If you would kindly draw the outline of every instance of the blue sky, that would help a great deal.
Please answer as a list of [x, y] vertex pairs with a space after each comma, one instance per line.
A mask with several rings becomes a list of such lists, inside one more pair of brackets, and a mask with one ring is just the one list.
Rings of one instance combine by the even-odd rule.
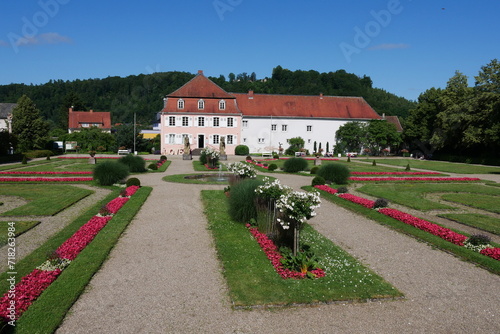
[[483, 65], [500, 56], [500, 1], [486, 0], [480, 1], [446, 0], [431, 1], [403, 0], [346, 1], [324, 0], [299, 1], [261, 0], [107, 1], [49, 0], [29, 1], [2, 0], [0, 4], [0, 84], [18, 83], [39, 84], [53, 79], [72, 80], [168, 71], [184, 71], [195, 73], [201, 68], [207, 76], [256, 72], [258, 78], [271, 76], [273, 67], [280, 65], [291, 70], [314, 70], [326, 72], [342, 69], [360, 76], [367, 75], [372, 78], [374, 86], [410, 99], [417, 99], [420, 93], [432, 87], [445, 87], [447, 81], [458, 69], [469, 77], [469, 84], [474, 85], [474, 77]]

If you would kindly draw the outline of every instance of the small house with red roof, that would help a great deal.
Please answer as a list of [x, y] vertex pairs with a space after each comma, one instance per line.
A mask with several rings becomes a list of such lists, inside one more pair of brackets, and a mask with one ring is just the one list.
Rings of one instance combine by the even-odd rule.
[[69, 108], [68, 121], [69, 119], [68, 128], [68, 132], [71, 133], [79, 131], [83, 128], [87, 128], [94, 127], [100, 128], [104, 132], [111, 132], [111, 112], [96, 112], [92, 110], [88, 111], [74, 111], [73, 108]]
[[300, 137], [305, 140], [305, 148], [312, 152], [315, 142], [325, 150], [327, 142], [332, 149], [335, 142], [335, 133], [340, 127], [348, 122], [377, 120], [382, 119], [362, 97], [349, 97], [327, 96], [320, 94], [315, 96], [264, 94], [256, 94], [252, 91], [245, 93], [229, 93], [204, 76], [201, 70], [196, 76], [179, 89], [166, 96], [161, 116], [162, 154], [183, 154], [184, 138], [188, 138], [192, 149], [210, 146], [218, 148], [221, 139], [225, 140], [227, 154], [234, 154], [234, 148], [239, 144], [247, 145], [252, 153], [278, 151], [280, 146], [287, 149], [287, 138]]

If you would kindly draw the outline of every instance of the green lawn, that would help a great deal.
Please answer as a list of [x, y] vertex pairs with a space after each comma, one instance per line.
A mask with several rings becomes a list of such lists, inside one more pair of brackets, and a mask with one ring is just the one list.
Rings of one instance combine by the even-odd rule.
[[235, 306], [240, 307], [259, 305], [287, 305], [295, 303], [310, 303], [353, 300], [361, 301], [373, 298], [393, 298], [403, 295], [383, 279], [357, 261], [347, 253], [320, 234], [307, 224], [301, 234], [302, 240], [311, 245], [320, 259], [320, 267], [325, 270], [326, 276], [319, 279], [306, 279], [302, 280], [282, 279], [276, 272], [256, 241], [252, 238], [249, 231], [243, 224], [232, 221], [227, 212], [227, 200], [222, 191], [202, 191], [202, 197], [205, 207], [205, 213], [209, 222], [209, 228], [212, 232], [223, 272], [228, 284], [230, 297]]
[[78, 201], [93, 193], [93, 191], [69, 185], [51, 184], [3, 184], [0, 188], [0, 195], [19, 196], [30, 202], [22, 206], [1, 214], [1, 216], [16, 216], [31, 215], [35, 216], [54, 215]]
[[440, 197], [445, 200], [459, 203], [465, 205], [484, 210], [489, 211], [496, 213], [500, 213], [500, 194], [495, 196], [493, 195], [479, 194], [475, 194], [472, 197], [470, 194], [456, 193], [452, 193], [448, 194], [444, 194]]
[[[422, 211], [426, 211], [438, 209], [455, 209], [454, 207], [424, 198], [427, 193], [464, 193], [459, 197], [473, 197], [480, 194], [500, 196], [500, 190], [499, 188], [476, 184], [464, 183], [459, 184], [453, 183], [388, 183], [380, 184], [367, 184], [357, 189], [358, 191], [378, 198], [380, 197], [385, 198], [392, 202]], [[499, 209], [495, 206], [488, 203], [484, 203], [483, 209], [491, 211]], [[474, 196], [469, 195], [474, 193]]]
[[481, 229], [490, 232], [494, 234], [500, 235], [500, 219], [484, 215], [472, 213], [467, 214], [440, 214], [439, 217], [443, 217], [463, 224]]
[[360, 161], [371, 162], [375, 159], [377, 163], [405, 167], [409, 164], [411, 168], [425, 169], [449, 173], [468, 174], [479, 174], [500, 173], [500, 167], [486, 166], [459, 163], [455, 163], [440, 161], [434, 161], [411, 159], [402, 159], [384, 158], [380, 157], [378, 158], [362, 159]]
[[34, 227], [40, 223], [39, 221], [20, 221], [14, 222], [4, 221], [0, 221], [0, 247], [6, 244], [7, 244], [8, 234], [8, 229], [11, 225], [10, 224], [14, 223], [15, 233], [15, 237], [17, 237]]

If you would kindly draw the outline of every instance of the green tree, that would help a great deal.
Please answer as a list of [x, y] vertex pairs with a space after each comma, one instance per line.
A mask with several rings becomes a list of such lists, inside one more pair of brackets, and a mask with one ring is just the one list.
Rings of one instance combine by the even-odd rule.
[[294, 155], [296, 151], [297, 152], [304, 148], [305, 142], [301, 137], [292, 137], [294, 138], [287, 139], [288, 144], [290, 145], [286, 151], [285, 150], [285, 154], [290, 155]]
[[66, 131], [68, 130], [68, 118], [69, 108], [73, 108], [73, 110], [78, 111], [87, 111], [82, 100], [78, 94], [73, 91], [65, 96], [61, 105], [58, 110], [56, 114], [56, 119], [55, 123], [56, 127], [62, 129]]
[[395, 125], [384, 120], [372, 120], [368, 123], [367, 130], [368, 135], [367, 138], [367, 143], [373, 154], [379, 154], [380, 150], [384, 148], [399, 145], [402, 141], [400, 134], [398, 133]]
[[365, 123], [357, 122], [349, 122], [339, 127], [335, 135], [336, 140], [337, 152], [341, 153], [344, 152], [359, 152], [366, 141], [367, 131]]
[[77, 141], [79, 146], [84, 150], [89, 151], [94, 151], [101, 146], [105, 148], [105, 150], [111, 150], [115, 145], [115, 140], [114, 136], [106, 132], [102, 132], [102, 130], [96, 127], [92, 127], [88, 128], [83, 128], [79, 131], [68, 135], [65, 139], [72, 141]]
[[47, 122], [41, 118], [39, 109], [36, 108], [32, 100], [24, 94], [17, 102], [18, 105], [12, 110], [12, 133], [16, 136], [18, 143], [17, 149], [21, 152], [25, 152], [34, 149], [43, 149], [48, 140], [47, 134], [49, 129]]

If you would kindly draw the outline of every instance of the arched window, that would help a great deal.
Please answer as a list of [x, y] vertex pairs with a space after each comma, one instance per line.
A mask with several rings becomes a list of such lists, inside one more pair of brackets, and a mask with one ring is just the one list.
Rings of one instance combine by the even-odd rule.
[[184, 109], [184, 101], [183, 99], [179, 99], [178, 102], [178, 109]]
[[224, 100], [220, 100], [222, 101], [219, 101], [219, 109], [221, 110], [225, 110], [226, 106], [226, 102]]
[[200, 99], [198, 102], [198, 109], [204, 109], [204, 100]]

